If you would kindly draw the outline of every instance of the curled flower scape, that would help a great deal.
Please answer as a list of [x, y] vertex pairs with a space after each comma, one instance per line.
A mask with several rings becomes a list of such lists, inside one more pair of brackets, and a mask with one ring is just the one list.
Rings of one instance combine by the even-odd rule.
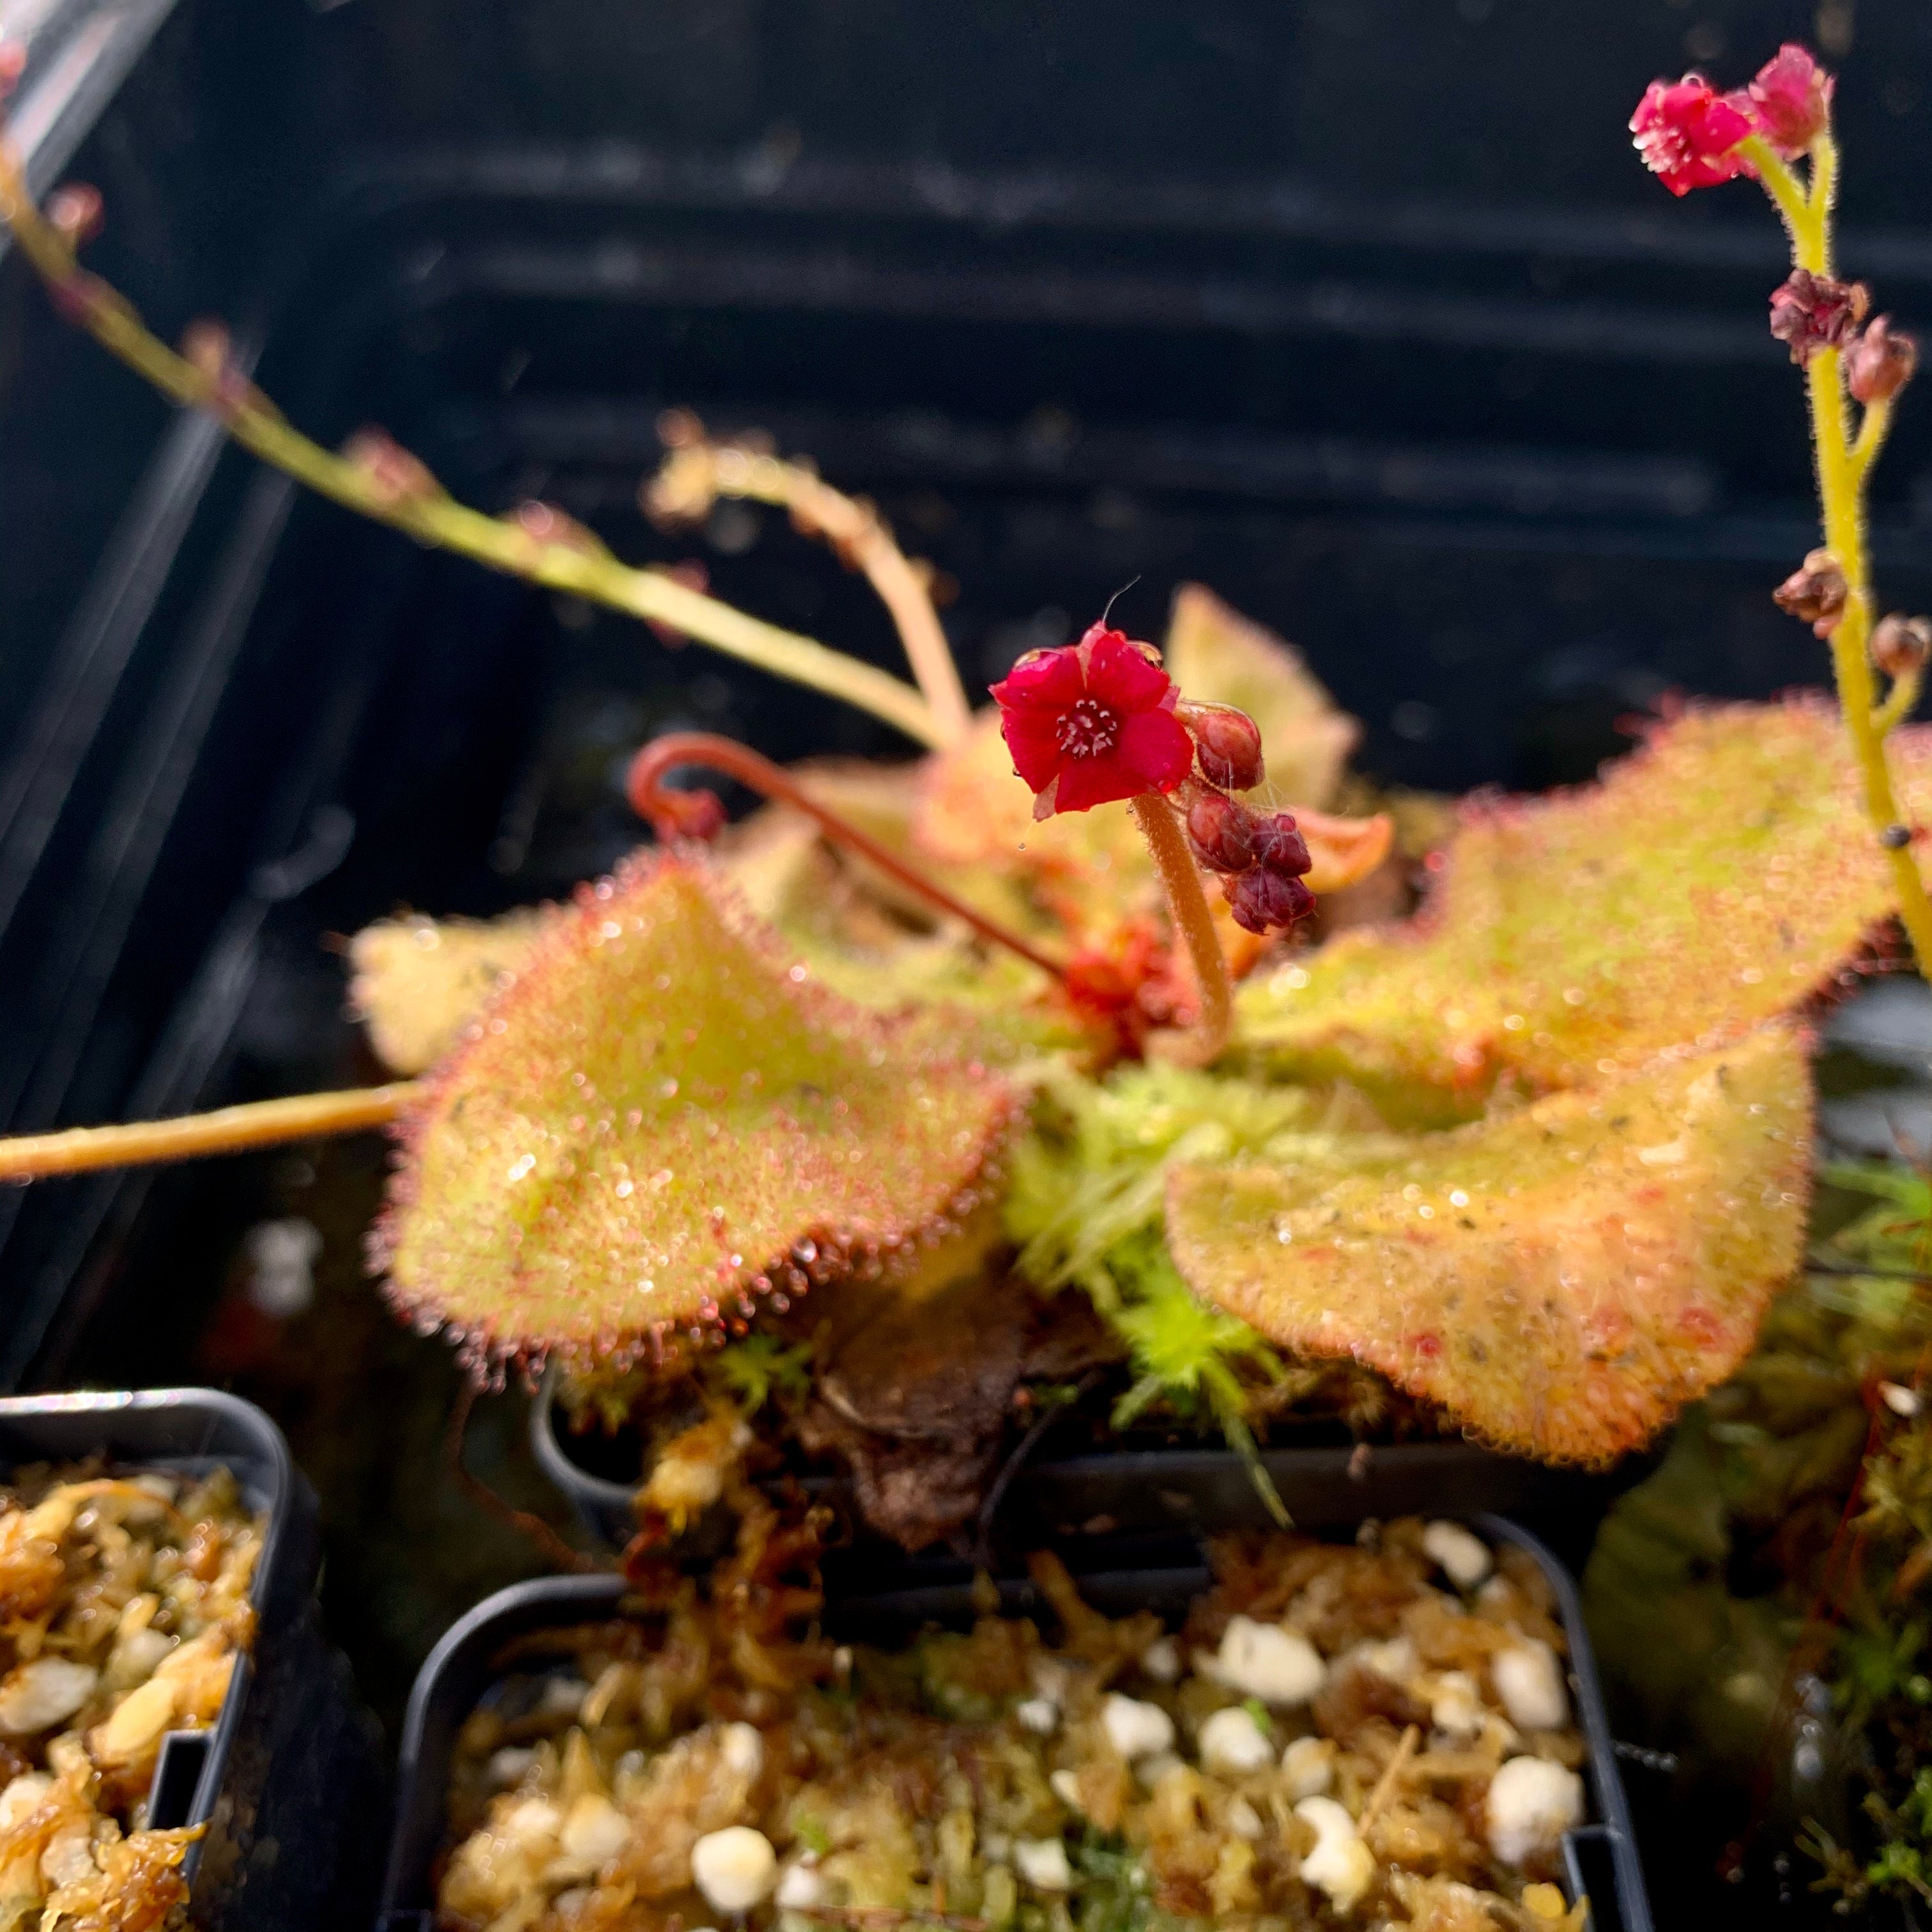
[[1754, 172], [1737, 148], [1755, 130], [1748, 96], [1718, 94], [1704, 76], [1693, 71], [1674, 82], [1660, 79], [1650, 84], [1629, 124], [1635, 147], [1645, 164], [1673, 194], [1682, 196], [1696, 188], [1714, 185]]
[[1075, 645], [1028, 652], [991, 692], [1000, 708], [1002, 733], [1018, 774], [1035, 794], [1035, 820], [1174, 788], [1192, 769], [1194, 742], [1175, 714], [1180, 693], [1153, 650], [1096, 622]]

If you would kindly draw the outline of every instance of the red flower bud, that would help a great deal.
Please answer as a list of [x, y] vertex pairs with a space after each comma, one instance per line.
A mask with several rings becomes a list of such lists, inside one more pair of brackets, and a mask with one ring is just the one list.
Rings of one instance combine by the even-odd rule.
[[1675, 82], [1659, 80], [1651, 84], [1629, 124], [1634, 145], [1645, 164], [1676, 196], [1753, 172], [1748, 163], [1734, 150], [1753, 130], [1751, 118], [1737, 97], [1718, 95], [1703, 76], [1692, 72]]
[[98, 236], [104, 223], [104, 202], [100, 190], [89, 184], [76, 183], [62, 185], [50, 197], [45, 209], [49, 223], [59, 232], [70, 248], [77, 248]]
[[1774, 591], [1774, 601], [1788, 614], [1811, 624], [1820, 638], [1828, 637], [1841, 616], [1848, 594], [1848, 584], [1841, 564], [1832, 552], [1820, 548], [1808, 554], [1803, 565]]
[[1258, 867], [1224, 882], [1223, 889], [1230, 903], [1234, 922], [1249, 932], [1263, 937], [1273, 930], [1286, 930], [1314, 910], [1315, 896], [1300, 880]]
[[1879, 316], [1853, 339], [1844, 352], [1846, 383], [1854, 398], [1864, 404], [1888, 400], [1903, 388], [1915, 373], [1918, 350], [1915, 337], [1892, 328], [1889, 316]]
[[1758, 71], [1747, 92], [1760, 128], [1772, 146], [1788, 158], [1803, 152], [1826, 128], [1835, 83], [1804, 46], [1788, 42]]
[[1292, 814], [1280, 812], [1258, 820], [1252, 837], [1256, 864], [1271, 873], [1286, 878], [1307, 873], [1312, 866], [1312, 855]]
[[1870, 291], [1862, 283], [1844, 283], [1800, 268], [1793, 270], [1770, 298], [1770, 331], [1774, 338], [1789, 344], [1792, 362], [1804, 367], [1820, 349], [1840, 347], [1863, 320], [1869, 306]]
[[1924, 616], [1909, 617], [1894, 613], [1886, 616], [1874, 629], [1869, 650], [1874, 663], [1888, 677], [1895, 679], [1922, 670], [1932, 652], [1932, 620]]
[[1219, 792], [1203, 790], [1187, 806], [1185, 821], [1186, 832], [1196, 856], [1210, 868], [1223, 873], [1241, 873], [1256, 862], [1252, 838], [1257, 820], [1246, 808]]
[[1252, 718], [1233, 706], [1184, 703], [1178, 709], [1181, 722], [1194, 738], [1199, 769], [1208, 783], [1228, 790], [1247, 790], [1260, 784], [1264, 774], [1261, 735]]

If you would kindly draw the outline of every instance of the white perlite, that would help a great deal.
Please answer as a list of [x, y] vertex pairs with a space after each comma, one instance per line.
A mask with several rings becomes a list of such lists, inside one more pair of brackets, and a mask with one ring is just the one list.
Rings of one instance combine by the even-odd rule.
[[1485, 1802], [1486, 1824], [1491, 1849], [1502, 1862], [1519, 1868], [1538, 1850], [1554, 1844], [1564, 1832], [1580, 1822], [1583, 1814], [1584, 1789], [1580, 1775], [1552, 1760], [1526, 1756], [1510, 1760], [1500, 1767], [1492, 1780]]
[[692, 1867], [694, 1881], [710, 1904], [722, 1913], [742, 1913], [763, 1901], [771, 1892], [777, 1876], [777, 1858], [773, 1847], [762, 1832], [748, 1826], [734, 1826], [701, 1836], [692, 1849]]
[[1274, 1761], [1274, 1747], [1249, 1711], [1235, 1706], [1214, 1712], [1201, 1726], [1198, 1739], [1201, 1760], [1204, 1767], [1211, 1770], [1244, 1772], [1256, 1770]]
[[1332, 1785], [1336, 1747], [1332, 1740], [1310, 1736], [1294, 1739], [1284, 1750], [1282, 1762], [1291, 1798], [1297, 1802], [1327, 1792]]
[[1102, 1709], [1102, 1726], [1112, 1746], [1129, 1760], [1171, 1750], [1176, 1733], [1172, 1718], [1161, 1706], [1114, 1692], [1108, 1696]]
[[1424, 1551], [1460, 1591], [1468, 1591], [1481, 1584], [1491, 1572], [1493, 1561], [1490, 1550], [1478, 1537], [1460, 1524], [1446, 1520], [1437, 1520], [1427, 1524], [1422, 1538]]
[[1288, 1706], [1306, 1702], [1322, 1688], [1327, 1672], [1319, 1654], [1306, 1638], [1278, 1624], [1262, 1623], [1238, 1614], [1230, 1619], [1216, 1654], [1206, 1662], [1206, 1673], [1244, 1696], [1252, 1696], [1270, 1705]]
[[1300, 1861], [1303, 1880], [1324, 1892], [1339, 1912], [1349, 1912], [1366, 1890], [1374, 1876], [1375, 1860], [1348, 1811], [1334, 1799], [1318, 1796], [1304, 1799], [1294, 1807], [1295, 1816], [1313, 1828], [1318, 1834], [1316, 1845]]
[[1526, 1639], [1519, 1645], [1498, 1652], [1491, 1660], [1491, 1670], [1498, 1693], [1512, 1722], [1524, 1731], [1556, 1729], [1567, 1722], [1569, 1706], [1562, 1670], [1554, 1650], [1540, 1640]]
[[1064, 1893], [1072, 1888], [1072, 1876], [1063, 1840], [1058, 1838], [1016, 1841], [1013, 1847], [1013, 1861], [1021, 1877], [1037, 1890]]

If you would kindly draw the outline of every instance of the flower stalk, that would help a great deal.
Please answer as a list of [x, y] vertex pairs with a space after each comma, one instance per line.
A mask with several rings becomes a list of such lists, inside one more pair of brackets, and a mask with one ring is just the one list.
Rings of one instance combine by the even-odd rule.
[[900, 679], [705, 596], [658, 570], [624, 565], [585, 531], [544, 541], [517, 520], [496, 518], [454, 501], [417, 461], [382, 439], [364, 439], [363, 460], [329, 452], [293, 429], [271, 404], [227, 365], [219, 332], [200, 331], [201, 354], [179, 354], [153, 335], [124, 297], [78, 266], [73, 230], [49, 222], [34, 206], [10, 148], [0, 140], [0, 215], [58, 307], [111, 353], [171, 400], [213, 415], [241, 447], [323, 497], [434, 547], [522, 580], [664, 626], [778, 677], [832, 696], [878, 717], [923, 746], [935, 748], [949, 736], [926, 698]]
[[196, 1115], [0, 1138], [0, 1182], [23, 1182], [121, 1166], [160, 1164], [362, 1131], [394, 1120], [422, 1092], [422, 1082], [399, 1082], [368, 1088], [298, 1096], [235, 1106]]
[[[1804, 358], [1808, 410], [1822, 514], [1823, 544], [1844, 574], [1844, 608], [1828, 632], [1838, 696], [1860, 775], [1866, 813], [1893, 876], [1901, 918], [1922, 974], [1932, 978], [1932, 905], [1894, 789], [1886, 746], [1888, 734], [1912, 712], [1919, 694], [1923, 667], [1903, 669], [1881, 702], [1871, 651], [1875, 616], [1865, 495], [1868, 474], [1890, 425], [1890, 396], [1868, 402], [1855, 434], [1850, 425], [1844, 348], [1829, 343], [1811, 349]], [[1833, 272], [1833, 204], [1838, 175], [1838, 150], [1828, 124], [1822, 125], [1811, 140], [1810, 180], [1804, 184], [1762, 134], [1750, 134], [1739, 146], [1782, 216], [1790, 239], [1793, 270], [1826, 279]]]
[[724, 824], [722, 808], [713, 794], [673, 790], [662, 782], [672, 770], [697, 765], [725, 773], [772, 801], [782, 802], [812, 818], [832, 842], [856, 853], [904, 887], [992, 942], [1012, 952], [1058, 980], [1064, 981], [1066, 968], [1025, 939], [946, 890], [814, 796], [794, 776], [736, 740], [718, 734], [692, 732], [668, 734], [650, 742], [635, 755], [626, 777], [626, 792], [633, 808], [664, 841], [711, 836]]
[[788, 510], [796, 528], [831, 545], [849, 566], [862, 572], [891, 616], [944, 745], [958, 742], [970, 728], [970, 708], [932, 596], [929, 570], [906, 556], [872, 502], [848, 496], [825, 482], [810, 465], [736, 443], [713, 444], [688, 411], [672, 411], [659, 428], [670, 450], [661, 472], [640, 493], [644, 508], [656, 520], [686, 522], [704, 517], [719, 496], [762, 502]]
[[1164, 795], [1151, 790], [1132, 800], [1130, 808], [1146, 838], [1166, 895], [1174, 926], [1186, 947], [1198, 990], [1200, 1004], [1193, 1026], [1186, 1034], [1162, 1042], [1162, 1057], [1186, 1065], [1203, 1067], [1218, 1057], [1230, 1042], [1234, 1020], [1232, 988], [1226, 958], [1190, 846], [1173, 808]]

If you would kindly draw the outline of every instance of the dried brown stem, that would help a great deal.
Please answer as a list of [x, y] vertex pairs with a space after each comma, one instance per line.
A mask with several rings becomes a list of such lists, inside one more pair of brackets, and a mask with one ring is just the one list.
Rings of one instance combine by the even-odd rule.
[[813, 819], [833, 842], [860, 854], [899, 884], [994, 943], [1012, 952], [1058, 980], [1064, 980], [1064, 965], [926, 877], [878, 842], [813, 797], [793, 775], [735, 740], [708, 733], [673, 733], [652, 740], [639, 752], [629, 769], [626, 790], [632, 807], [667, 840], [684, 835], [692, 828], [691, 795], [669, 790], [661, 782], [669, 771], [682, 766], [703, 766], [736, 779], [767, 799], [783, 802]]
[[515, 1508], [467, 1468], [463, 1453], [468, 1421], [479, 1390], [474, 1382], [465, 1382], [460, 1388], [446, 1430], [443, 1447], [444, 1464], [464, 1493], [486, 1511], [532, 1541], [549, 1562], [558, 1568], [582, 1574], [603, 1574], [614, 1567], [600, 1564], [564, 1542], [551, 1526], [533, 1514]]
[[873, 504], [844, 495], [823, 481], [811, 467], [761, 452], [711, 442], [700, 435], [674, 450], [644, 493], [645, 508], [659, 518], [702, 515], [717, 495], [748, 500], [785, 508], [800, 530], [827, 542], [865, 574], [893, 620], [908, 661], [945, 742], [957, 742], [970, 725], [970, 708], [926, 577], [900, 548]]

